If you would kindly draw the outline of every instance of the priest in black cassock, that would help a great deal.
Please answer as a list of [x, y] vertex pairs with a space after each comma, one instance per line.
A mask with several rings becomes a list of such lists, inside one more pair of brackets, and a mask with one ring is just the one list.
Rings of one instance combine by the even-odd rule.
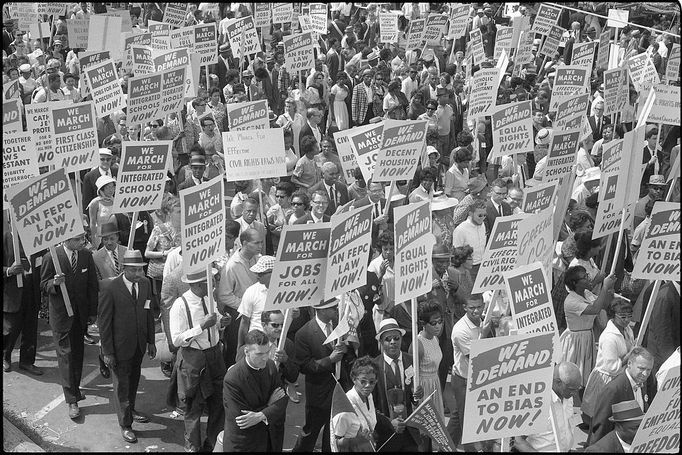
[[270, 352], [269, 340], [266, 334], [258, 330], [252, 330], [245, 336], [244, 358], [228, 369], [224, 379], [223, 390], [223, 401], [225, 409], [225, 421], [223, 441], [223, 452], [264, 452], [273, 450], [269, 435], [269, 426], [270, 422], [284, 419], [286, 410], [287, 398], [282, 385], [281, 376], [274, 362], [269, 358]]

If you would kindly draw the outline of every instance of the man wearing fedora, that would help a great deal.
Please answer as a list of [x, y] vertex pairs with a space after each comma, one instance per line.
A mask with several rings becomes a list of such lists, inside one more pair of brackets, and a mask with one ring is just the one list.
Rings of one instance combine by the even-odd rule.
[[329, 433], [331, 406], [333, 392], [336, 382], [333, 377], [337, 362], [341, 361], [341, 376], [338, 380], [346, 391], [351, 385], [349, 374], [350, 363], [355, 357], [355, 353], [345, 344], [337, 344], [333, 342], [322, 344], [338, 323], [338, 298], [332, 298], [314, 305], [315, 316], [296, 332], [295, 339], [295, 357], [301, 373], [305, 374], [305, 423], [299, 435], [294, 448], [293, 452], [312, 452], [321, 429], [323, 429], [322, 452], [330, 452]]
[[178, 184], [178, 193], [182, 190], [196, 186], [200, 185], [203, 181], [203, 177], [206, 167], [206, 161], [203, 155], [196, 154], [191, 156], [190, 161], [190, 166], [192, 174], [191, 177]]
[[[41, 290], [48, 296], [49, 320], [56, 349], [60, 380], [69, 410], [69, 418], [76, 419], [81, 415], [77, 402], [86, 399], [80, 390], [84, 353], [84, 335], [87, 330], [88, 323], [95, 323], [99, 289], [95, 264], [90, 251], [85, 248], [87, 240], [84, 233], [65, 241], [61, 245], [54, 248], [61, 268], [62, 274], [56, 273], [52, 252], [48, 252], [44, 257], [41, 272]], [[60, 286], [63, 282], [65, 284], [73, 311], [73, 317], [68, 315]]]
[[112, 169], [113, 155], [111, 150], [107, 148], [99, 148], [99, 154], [100, 162], [99, 166], [86, 173], [82, 181], [82, 198], [84, 213], [87, 213], [87, 208], [90, 203], [97, 195], [97, 191], [96, 182], [99, 177], [106, 175], [115, 178], [117, 174], [116, 169]]
[[[184, 275], [182, 281], [190, 285], [190, 289], [177, 299], [170, 310], [169, 323], [173, 344], [178, 348], [177, 363], [183, 366], [175, 370], [177, 382], [177, 397], [181, 405], [185, 410], [184, 422], [185, 430], [184, 438], [186, 451], [213, 450], [217, 436], [224, 425], [225, 416], [222, 398], [222, 383], [226, 370], [225, 364], [221, 350], [220, 337], [217, 324], [218, 316], [207, 298], [208, 294], [207, 271], [202, 270]], [[208, 412], [208, 421], [205, 440], [201, 436], [201, 418], [205, 408]], [[215, 290], [215, 276], [218, 270], [210, 268]], [[220, 327], [227, 323], [229, 319], [220, 317]]]
[[661, 201], [664, 197], [666, 185], [665, 177], [662, 175], [650, 175], [648, 182], [648, 193], [636, 202], [634, 210], [634, 226], [637, 226], [647, 217], [645, 209], [646, 205], [649, 201]]
[[[379, 368], [378, 382], [372, 393], [377, 412], [390, 419], [395, 434], [385, 446], [385, 451], [416, 452], [421, 441], [418, 430], [411, 427], [406, 427], [404, 421], [416, 407], [416, 402], [423, 398], [423, 389], [421, 385], [415, 387], [414, 380], [414, 367], [412, 363], [412, 356], [400, 350], [405, 332], [393, 318], [382, 319], [376, 339], [380, 342], [381, 352], [373, 361]], [[387, 441], [377, 441], [378, 446]]]
[[103, 281], [98, 313], [98, 318], [104, 361], [113, 374], [114, 402], [122, 437], [126, 442], [133, 443], [138, 440], [132, 429], [132, 421], [147, 423], [149, 419], [135, 410], [136, 395], [140, 379], [142, 362], [145, 351], [152, 360], [156, 355], [154, 319], [151, 309], [151, 287], [143, 268], [145, 264], [139, 250], [129, 250], [124, 252], [120, 265], [123, 273], [110, 281]]
[[598, 441], [585, 449], [585, 452], [594, 453], [630, 453], [632, 443], [639, 427], [644, 417], [642, 410], [635, 400], [629, 400], [613, 404], [611, 407], [612, 416], [608, 419], [614, 424], [614, 429]]

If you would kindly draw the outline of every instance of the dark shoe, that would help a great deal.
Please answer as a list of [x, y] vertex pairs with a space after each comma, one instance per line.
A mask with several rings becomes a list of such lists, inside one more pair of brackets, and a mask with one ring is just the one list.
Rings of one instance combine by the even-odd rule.
[[77, 397], [77, 401], [84, 401], [86, 399], [85, 395], [79, 392], [78, 396]]
[[137, 442], [137, 438], [135, 434], [131, 428], [122, 428], [121, 430], [121, 434], [124, 440], [129, 443], [135, 443]]
[[132, 413], [133, 419], [135, 422], [142, 423], [146, 423], [150, 422], [150, 419], [146, 416], [137, 412], [138, 411], [133, 411]]
[[20, 369], [22, 369], [26, 371], [31, 374], [36, 375], [38, 376], [43, 375], [43, 371], [37, 367], [33, 365], [23, 364], [19, 364]]
[[11, 362], [4, 359], [3, 360], [3, 371], [6, 372], [10, 372], [12, 368], [11, 367]]
[[161, 362], [161, 370], [164, 375], [165, 376], [169, 378], [172, 376], [172, 371], [171, 362]]
[[99, 361], [100, 373], [105, 379], [109, 379], [111, 375], [110, 369], [109, 368], [103, 361], [101, 357], [100, 357]]
[[87, 334], [85, 335], [84, 336], [84, 340], [85, 344], [91, 345], [95, 345], [97, 343], [93, 337], [88, 334]]
[[76, 419], [81, 416], [80, 415], [80, 410], [77, 403], [72, 403], [68, 405], [69, 409], [68, 414], [69, 412], [69, 417], [72, 419]]

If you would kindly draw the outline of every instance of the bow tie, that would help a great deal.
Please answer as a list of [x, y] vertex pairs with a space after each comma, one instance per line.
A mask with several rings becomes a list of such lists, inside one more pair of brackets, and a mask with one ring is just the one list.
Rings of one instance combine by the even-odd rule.
[[642, 388], [643, 387], [639, 384], [634, 384], [633, 387], [633, 392], [636, 392]]

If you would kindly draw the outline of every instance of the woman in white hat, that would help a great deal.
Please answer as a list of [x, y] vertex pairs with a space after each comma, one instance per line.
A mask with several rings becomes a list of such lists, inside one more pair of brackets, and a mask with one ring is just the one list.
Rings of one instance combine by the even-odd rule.
[[[101, 226], [110, 220], [112, 215], [113, 201], [115, 190], [116, 181], [113, 177], [106, 175], [102, 175], [96, 181], [96, 185], [98, 196], [93, 199], [87, 206], [89, 216], [91, 233], [92, 244], [95, 249], [99, 249], [101, 238]], [[102, 150], [109, 150], [107, 149], [100, 149], [100, 154], [102, 154]]]
[[454, 198], [450, 198], [446, 195], [441, 193], [433, 198], [431, 203], [432, 217], [432, 231], [436, 238], [438, 243], [441, 243], [451, 249], [452, 247], [452, 236], [455, 226], [453, 216], [454, 207], [458, 204], [458, 200]]

